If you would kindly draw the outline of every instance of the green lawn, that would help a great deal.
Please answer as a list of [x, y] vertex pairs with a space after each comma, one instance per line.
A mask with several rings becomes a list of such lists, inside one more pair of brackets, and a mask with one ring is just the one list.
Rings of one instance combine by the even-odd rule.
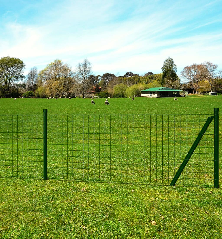
[[116, 113], [122, 114], [126, 113], [133, 114], [137, 113], [168, 114], [173, 114], [206, 113], [213, 113], [213, 108], [220, 108], [222, 101], [222, 96], [191, 96], [187, 97], [181, 97], [176, 101], [172, 98], [161, 98], [157, 99], [141, 98], [135, 98], [134, 102], [130, 98], [120, 99], [113, 98], [109, 99], [110, 105], [104, 105], [105, 99], [94, 99], [96, 104], [94, 105], [91, 104], [91, 99], [81, 99], [77, 98], [73, 99], [17, 99], [0, 99], [0, 110], [1, 114], [22, 114], [20, 113], [29, 114], [34, 113], [41, 114], [43, 109], [48, 109], [50, 114], [72, 114], [76, 113], [93, 114], [109, 114]]
[[55, 181], [51, 180], [46, 182], [41, 181], [5, 180], [1, 180], [0, 199], [0, 234], [1, 238], [221, 238], [222, 230], [222, 211], [221, 190], [217, 189], [173, 187], [161, 187], [139, 186], [114, 184], [84, 183], [76, 183], [72, 181]]
[[[29, 179], [24, 179], [0, 179], [0, 238], [221, 238], [222, 232], [222, 196], [221, 189], [205, 188], [200, 187], [196, 184], [191, 187], [184, 187], [180, 186], [172, 187], [146, 185], [112, 183], [76, 182], [72, 180], [48, 180], [48, 181]], [[105, 99], [95, 99], [96, 104], [92, 105], [90, 99], [15, 99], [0, 99], [0, 114], [15, 115], [22, 115], [42, 114], [43, 108], [48, 109], [49, 117], [53, 115], [79, 114], [92, 115], [120, 115], [127, 114], [131, 115], [148, 114], [213, 114], [213, 108], [220, 108], [222, 97], [199, 96], [195, 97], [180, 98], [176, 101], [170, 98], [158, 99], [137, 98], [133, 101], [129, 99], [109, 99], [110, 106], [104, 104]]]

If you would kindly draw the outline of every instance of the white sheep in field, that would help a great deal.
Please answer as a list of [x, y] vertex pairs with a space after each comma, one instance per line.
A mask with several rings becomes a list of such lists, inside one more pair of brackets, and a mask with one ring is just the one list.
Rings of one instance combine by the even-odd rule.
[[107, 99], [105, 101], [105, 105], [109, 105], [109, 103]]

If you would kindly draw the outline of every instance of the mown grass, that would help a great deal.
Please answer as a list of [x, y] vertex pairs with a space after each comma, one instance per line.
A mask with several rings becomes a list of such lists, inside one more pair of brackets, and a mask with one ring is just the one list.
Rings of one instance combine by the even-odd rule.
[[121, 99], [117, 99], [113, 98], [109, 99], [110, 105], [104, 105], [105, 99], [94, 99], [96, 104], [94, 105], [91, 104], [91, 99], [81, 99], [77, 98], [73, 99], [24, 99], [0, 99], [0, 110], [1, 114], [41, 114], [43, 109], [48, 109], [49, 114], [76, 114], [80, 113], [102, 115], [106, 114], [107, 115], [114, 113], [119, 114], [137, 114], [141, 113], [156, 114], [198, 114], [202, 113], [207, 114], [213, 114], [213, 108], [220, 108], [222, 101], [222, 96], [190, 96], [188, 97], [181, 97], [176, 101], [172, 98], [163, 98], [155, 99], [141, 98], [137, 98], [133, 101], [129, 98]]
[[[221, 238], [222, 232], [222, 199], [221, 189], [207, 188], [200, 188], [196, 183], [193, 187], [147, 186], [129, 184], [103, 183], [82, 183], [69, 180], [50, 180], [46, 181], [38, 180], [0, 179], [0, 238]], [[110, 99], [110, 106], [105, 106], [104, 99], [95, 99], [96, 104], [92, 106], [89, 99], [50, 99], [0, 99], [0, 114], [42, 114], [42, 109], [47, 107], [49, 114], [72, 114], [76, 113], [109, 115], [110, 114], [139, 114], [143, 113], [164, 114], [182, 114], [196, 113], [213, 114], [213, 108], [219, 108], [222, 102], [222, 96], [216, 97], [193, 97], [181, 98], [177, 101], [170, 99], [153, 99], [137, 98], [133, 101], [129, 99]]]
[[0, 198], [0, 234], [1, 238], [221, 238], [222, 230], [222, 226], [221, 210], [222, 206], [221, 197], [221, 191], [217, 189], [211, 189], [175, 187], [156, 187], [114, 184], [84, 183], [76, 183], [72, 181], [55, 181], [51, 180], [46, 182], [41, 181], [19, 180], [1, 180]]

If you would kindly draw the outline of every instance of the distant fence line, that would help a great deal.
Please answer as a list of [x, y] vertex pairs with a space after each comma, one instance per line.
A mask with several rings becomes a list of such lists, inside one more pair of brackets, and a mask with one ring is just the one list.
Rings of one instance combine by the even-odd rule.
[[210, 115], [203, 114], [163, 115], [137, 114], [87, 115], [83, 114], [55, 115], [51, 114], [45, 109], [42, 115], [0, 115], [0, 178], [17, 177], [17, 178], [70, 179], [78, 181], [92, 181], [168, 185], [203, 185], [219, 187], [219, 109], [214, 109], [214, 114]]

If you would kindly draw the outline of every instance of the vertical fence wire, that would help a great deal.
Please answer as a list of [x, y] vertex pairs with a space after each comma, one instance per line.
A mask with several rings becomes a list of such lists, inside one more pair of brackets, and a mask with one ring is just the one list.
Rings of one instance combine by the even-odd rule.
[[170, 166], [169, 162], [170, 156], [170, 133], [169, 118], [169, 114], [167, 117], [167, 182], [169, 185], [169, 173], [170, 167], [168, 166]]
[[110, 136], [109, 145], [109, 168], [110, 172], [109, 176], [110, 182], [112, 179], [112, 118], [110, 114], [109, 121], [110, 121], [109, 128], [109, 138]]
[[90, 117], [88, 114], [88, 123], [87, 121], [88, 129], [87, 134], [88, 138], [87, 136], [87, 141], [88, 145], [87, 146], [88, 150], [87, 155], [87, 180], [89, 180], [89, 168], [90, 154]]
[[150, 114], [150, 126], [149, 124], [150, 128], [150, 136], [149, 134], [150, 138], [149, 136], [150, 146], [149, 144], [150, 148], [150, 163], [149, 161], [150, 165], [150, 170], [149, 168], [150, 174], [150, 178], [149, 183], [151, 183], [151, 175], [152, 171], [151, 173], [152, 167], [152, 149], [151, 151], [152, 146], [152, 142], [151, 138], [152, 132], [152, 117]]
[[100, 135], [101, 131], [101, 117], [99, 114], [99, 122], [98, 127], [99, 141], [99, 154], [98, 152], [99, 158], [99, 163], [98, 161], [99, 165], [97, 166], [99, 166], [98, 171], [99, 169], [98, 174], [99, 172], [99, 179], [101, 179], [100, 171], [101, 162], [101, 133]]
[[19, 116], [17, 114], [16, 119], [16, 147], [17, 145], [16, 150], [16, 176], [18, 179], [18, 175], [19, 167], [18, 169], [19, 165], [19, 155], [18, 157], [19, 153], [19, 129], [18, 131], [19, 127], [19, 123], [18, 125], [19, 120]]
[[12, 174], [13, 176], [13, 172], [14, 158], [14, 154], [13, 153], [14, 149], [13, 145], [14, 147], [14, 140], [13, 142], [14, 136], [14, 126], [13, 121], [14, 123], [13, 115], [12, 118], [12, 124], [11, 122], [12, 127], [11, 129], [12, 135], [11, 139], [12, 141], [12, 148], [11, 146], [12, 150], [12, 155], [11, 166]]
[[161, 137], [162, 135], [161, 140], [162, 146], [161, 144], [162, 150], [161, 154], [162, 153], [161, 157], [162, 155], [161, 160], [162, 160], [161, 165], [162, 169], [161, 167], [162, 171], [162, 176], [161, 174], [162, 178], [162, 184], [164, 179], [163, 176], [164, 178], [164, 130], [163, 119], [163, 115], [161, 115], [161, 122], [162, 126], [161, 129], [162, 133]]
[[66, 145], [67, 143], [66, 148], [66, 177], [68, 180], [69, 174], [69, 117], [67, 114], [66, 121]]

